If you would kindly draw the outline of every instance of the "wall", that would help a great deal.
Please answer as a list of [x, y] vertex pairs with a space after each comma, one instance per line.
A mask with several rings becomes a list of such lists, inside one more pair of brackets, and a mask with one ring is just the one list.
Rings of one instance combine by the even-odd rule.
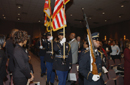
[[[126, 35], [126, 38], [129, 39], [130, 39], [130, 20], [128, 21], [126, 21], [114, 24], [108, 25], [101, 27], [91, 29], [92, 34], [94, 32], [100, 32], [100, 39], [104, 39], [105, 34], [106, 35], [108, 40], [110, 38], [118, 40], [121, 38], [123, 38], [124, 35]], [[31, 38], [35, 38], [39, 37], [40, 33], [41, 30], [42, 34], [46, 30], [43, 24], [35, 23], [25, 23], [17, 22], [9, 21], [5, 21], [1, 20], [0, 23], [0, 34], [4, 34], [6, 35], [10, 33], [13, 28], [15, 28], [27, 31], [30, 36], [31, 34]], [[70, 25], [70, 23], [68, 23], [68, 25], [66, 29], [66, 37], [69, 41], [69, 36], [71, 32], [77, 33], [76, 34], [77, 37], [78, 35], [82, 37], [83, 40], [86, 36], [86, 28], [77, 28]], [[54, 37], [58, 36], [57, 35], [57, 32], [54, 32]]]
[[0, 34], [4, 34], [5, 35], [9, 34], [13, 28], [17, 28], [18, 29], [27, 31], [30, 36], [31, 34], [31, 38], [36, 38], [40, 36], [40, 31], [43, 32], [45, 31], [45, 27], [41, 24], [37, 23], [33, 24], [35, 23], [23, 23], [19, 22], [7, 21], [0, 21]]
[[101, 27], [92, 29], [92, 32], [99, 32], [100, 34], [100, 39], [104, 39], [105, 34], [106, 35], [108, 40], [110, 38], [118, 40], [121, 38], [124, 38], [124, 35], [126, 35], [126, 38], [129, 39], [130, 39], [130, 20], [128, 21], [126, 21], [114, 24], [108, 25]]

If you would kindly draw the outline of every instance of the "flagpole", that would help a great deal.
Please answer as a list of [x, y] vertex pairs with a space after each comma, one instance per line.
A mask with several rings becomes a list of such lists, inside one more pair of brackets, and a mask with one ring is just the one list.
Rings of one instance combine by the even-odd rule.
[[[64, 0], [63, 1], [63, 6], [64, 10], [63, 15], [64, 13], [63, 17], [64, 22], [63, 22], [65, 26], [65, 20], [64, 14], [65, 16], [64, 11], [65, 13], [65, 4]], [[63, 58], [65, 61], [65, 43], [64, 41], [63, 48]], [[63, 29], [63, 36], [65, 39], [65, 27]]]
[[[52, 30], [51, 21], [52, 23], [51, 18], [51, 8], [50, 10], [50, 31], [51, 29], [50, 33], [51, 31], [51, 37], [52, 35]], [[51, 40], [51, 42], [52, 54], [53, 56], [53, 40]], [[51, 1], [51, 0], [49, 0], [49, 7], [50, 9]]]

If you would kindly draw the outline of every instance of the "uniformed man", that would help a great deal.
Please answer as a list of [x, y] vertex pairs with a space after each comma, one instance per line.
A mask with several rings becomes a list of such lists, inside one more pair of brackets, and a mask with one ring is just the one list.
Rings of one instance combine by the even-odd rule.
[[37, 44], [37, 48], [39, 49], [39, 53], [38, 53], [40, 57], [41, 65], [41, 77], [43, 77], [44, 76], [46, 72], [46, 68], [45, 64], [44, 59], [46, 52], [45, 47], [46, 37], [46, 33], [43, 33], [41, 38], [39, 40]]
[[[71, 49], [69, 43], [66, 43], [66, 38], [63, 37], [63, 33], [61, 29], [58, 34], [59, 42], [55, 42], [54, 45], [55, 56], [54, 60], [53, 67], [56, 71], [58, 78], [59, 82], [58, 85], [66, 85], [66, 80], [68, 73], [69, 69], [71, 69], [72, 65], [72, 60]], [[63, 59], [63, 43], [65, 43], [65, 59]]]
[[[84, 85], [101, 85], [101, 80], [100, 75], [97, 75], [92, 74], [91, 68], [92, 70], [91, 66], [92, 68], [91, 64], [92, 66], [91, 62], [90, 51], [84, 51], [81, 53], [81, 57], [79, 63], [79, 71], [84, 77]], [[94, 44], [94, 46], [96, 50], [95, 49], [96, 55], [96, 63], [98, 71], [99, 74], [101, 74], [102, 70], [101, 62], [102, 64], [101, 56], [97, 49], [100, 45], [99, 42], [99, 38], [98, 40], [99, 36], [99, 33], [97, 32], [95, 33], [93, 33], [92, 36], [92, 40]]]
[[52, 67], [53, 65], [54, 56], [53, 55], [51, 43], [52, 43], [51, 40], [53, 39], [53, 35], [52, 37], [51, 35], [48, 31], [47, 36], [47, 41], [45, 46], [46, 50], [45, 60], [46, 64], [47, 72], [47, 78], [46, 85], [50, 85], [48, 84], [51, 83], [51, 85], [54, 85], [55, 76], [55, 72]]

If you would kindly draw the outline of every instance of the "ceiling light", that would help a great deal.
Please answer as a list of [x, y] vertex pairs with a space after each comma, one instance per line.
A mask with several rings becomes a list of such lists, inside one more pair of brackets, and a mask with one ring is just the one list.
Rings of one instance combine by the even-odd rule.
[[69, 15], [72, 16], [72, 14]]
[[107, 20], [104, 21], [107, 22]]
[[20, 13], [17, 14], [20, 15]]
[[84, 10], [84, 8], [81, 9]]
[[121, 18], [121, 15], [119, 15], [119, 18]]
[[5, 15], [3, 18], [6, 19]]
[[18, 6], [19, 10], [21, 7], [22, 6]]
[[102, 14], [105, 14], [105, 12], [102, 12]]
[[122, 9], [124, 6], [125, 5], [121, 5]]
[[40, 20], [37, 22], [42, 22]]
[[6, 16], [4, 14], [1, 16]]
[[17, 17], [18, 21], [22, 19], [18, 18]]

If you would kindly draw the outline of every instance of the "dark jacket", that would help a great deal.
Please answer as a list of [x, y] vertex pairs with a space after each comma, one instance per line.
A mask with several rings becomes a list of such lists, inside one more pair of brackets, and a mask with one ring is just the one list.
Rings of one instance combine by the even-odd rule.
[[[63, 47], [59, 42], [55, 42], [54, 44], [54, 48], [55, 56], [53, 64], [53, 69], [61, 71], [68, 71], [70, 66], [71, 68], [72, 66], [72, 59], [71, 48], [68, 42], [67, 44], [66, 42], [65, 47], [65, 54], [68, 56], [65, 60], [66, 65], [65, 63], [64, 65], [62, 64], [63, 60]], [[62, 56], [58, 58], [59, 57], [55, 57], [58, 55]]]
[[8, 52], [6, 52], [9, 58], [9, 64], [8, 68], [9, 72], [13, 72], [14, 68], [14, 59], [13, 61], [14, 55], [13, 54], [14, 50], [14, 46], [12, 38], [8, 38], [10, 39], [7, 39], [6, 44], [6, 51]]
[[[46, 52], [45, 48], [46, 42], [46, 40], [44, 38], [45, 41], [41, 40], [41, 44], [39, 40], [37, 44], [37, 48], [39, 51], [39, 56], [45, 56]], [[39, 48], [42, 43], [43, 49], [41, 49]]]
[[108, 48], [109, 52], [107, 52], [108, 56], [110, 56], [110, 54], [112, 51], [111, 46], [107, 45], [109, 44], [104, 44], [103, 48], [106, 52], [106, 48]]
[[31, 72], [29, 64], [28, 60], [29, 62], [29, 58], [28, 55], [22, 47], [17, 44], [16, 45], [16, 46], [14, 50], [14, 60], [15, 66], [14, 70], [13, 75], [14, 78], [18, 78], [19, 76], [19, 78], [24, 77], [28, 78], [26, 79], [31, 78], [30, 72]]
[[51, 42], [49, 41], [47, 41], [45, 45], [46, 52], [44, 60], [47, 62], [51, 62], [52, 63], [54, 59], [54, 55], [52, 55], [51, 51], [52, 53]]
[[[91, 59], [90, 58], [90, 51], [85, 51], [87, 50], [83, 51], [81, 54], [81, 57], [79, 63], [79, 71], [84, 77], [84, 85], [101, 85], [101, 78], [96, 82], [92, 80], [93, 75], [91, 71], [90, 70]], [[99, 55], [96, 56], [96, 63], [98, 71], [98, 73], [101, 73], [102, 71], [102, 64], [101, 66], [102, 62], [100, 53], [98, 52]]]
[[3, 79], [6, 75], [6, 63], [7, 59], [3, 50], [0, 50], [0, 79]]

